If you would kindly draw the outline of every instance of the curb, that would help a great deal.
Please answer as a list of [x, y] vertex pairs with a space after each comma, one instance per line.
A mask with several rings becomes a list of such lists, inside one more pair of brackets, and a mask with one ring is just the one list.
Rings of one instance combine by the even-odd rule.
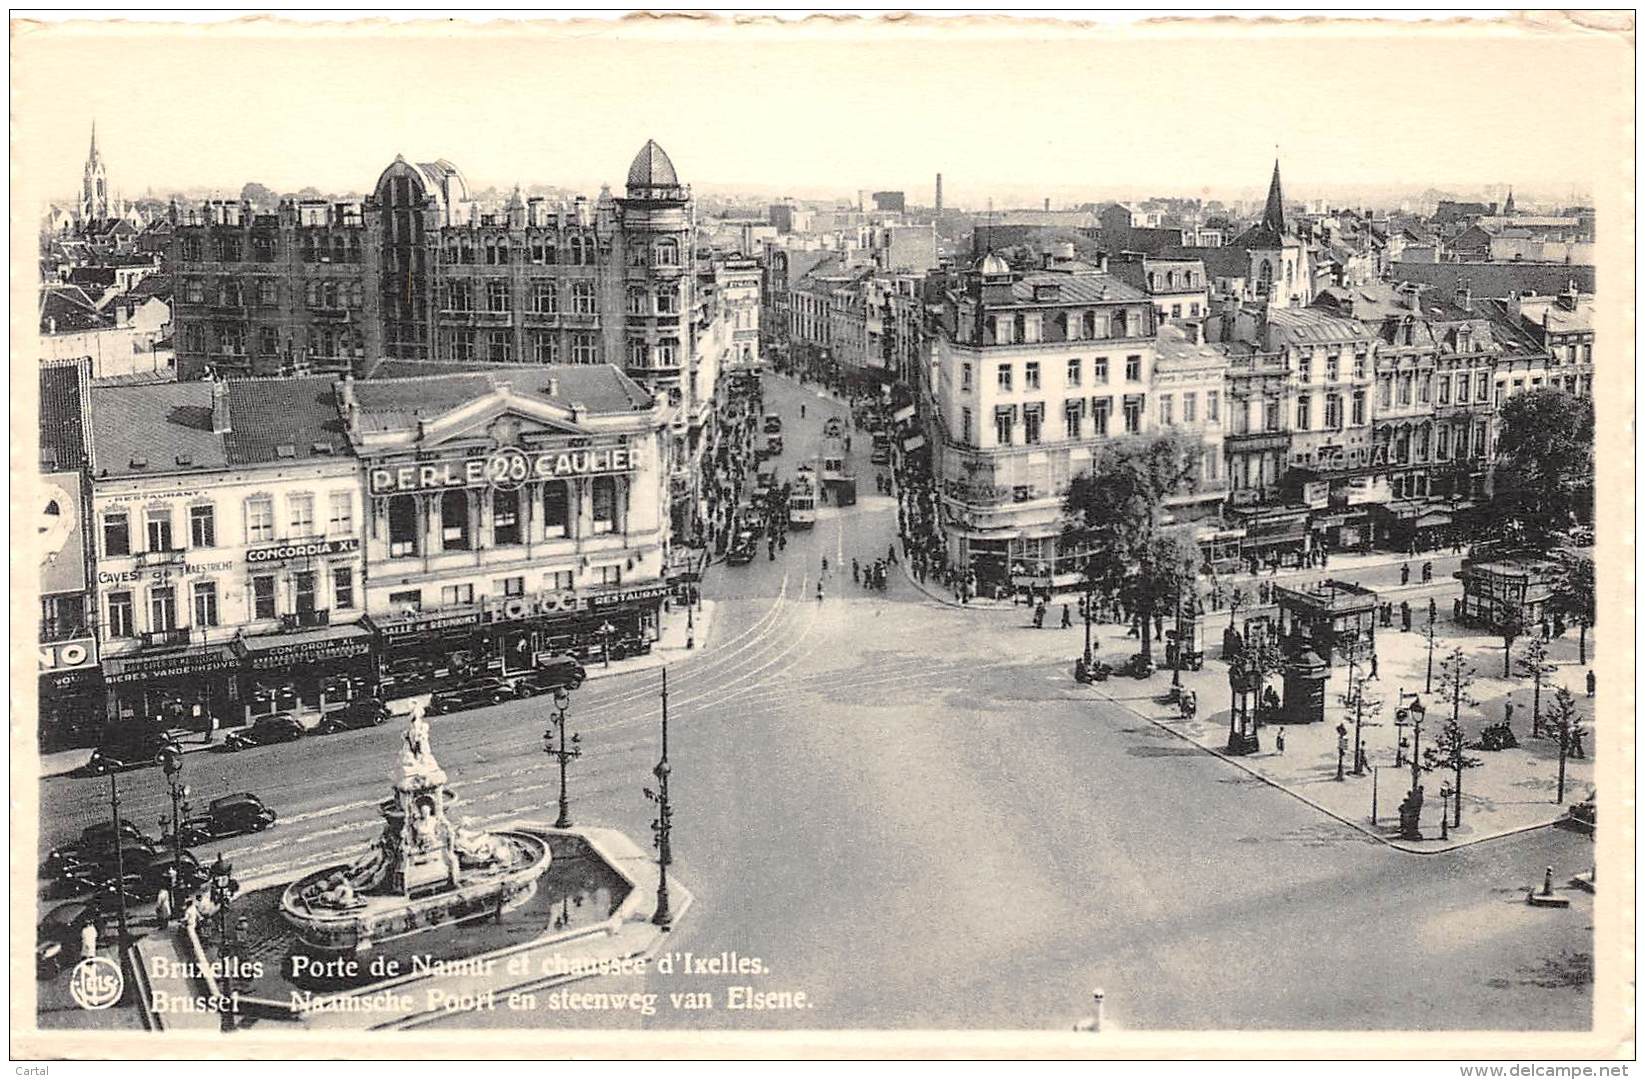
[[1555, 821], [1517, 827], [1436, 848], [1420, 848], [1382, 836], [1361, 823], [1344, 816], [1286, 785], [1259, 772], [1238, 758], [1201, 743], [1154, 717], [1149, 716], [1124, 701], [1098, 689], [1096, 693], [1104, 699], [1204, 752], [1240, 769], [1263, 783], [1292, 797], [1325, 815], [1390, 848], [1408, 854], [1426, 856], [1446, 854], [1479, 844], [1554, 826]]

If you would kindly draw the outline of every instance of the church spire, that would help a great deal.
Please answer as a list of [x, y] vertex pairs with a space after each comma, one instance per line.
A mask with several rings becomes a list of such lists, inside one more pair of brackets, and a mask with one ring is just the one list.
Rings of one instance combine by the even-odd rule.
[[1503, 210], [1504, 216], [1509, 216], [1514, 214], [1516, 210], [1513, 193], [1511, 186], [1508, 190], [1506, 201]]
[[91, 126], [91, 132], [89, 160], [95, 162], [98, 156], [96, 140], [96, 122], [94, 117]]
[[1283, 236], [1286, 232], [1284, 219], [1283, 202], [1279, 163], [1276, 158], [1261, 225], [1263, 229]]

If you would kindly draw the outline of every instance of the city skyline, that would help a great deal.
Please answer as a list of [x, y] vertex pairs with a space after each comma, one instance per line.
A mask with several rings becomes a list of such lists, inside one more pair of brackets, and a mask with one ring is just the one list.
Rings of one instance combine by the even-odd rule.
[[[1169, 195], [1229, 200], [1258, 198], [1277, 155], [1294, 198], [1358, 201], [1379, 190], [1473, 192], [1510, 184], [1523, 201], [1562, 201], [1591, 189], [1609, 100], [1594, 56], [1610, 39], [1569, 33], [1526, 34], [1478, 23], [1466, 33], [1489, 40], [1492, 68], [1562, 67], [1561, 93], [1504, 100], [1488, 80], [1447, 79], [1443, 99], [1423, 108], [1387, 79], [1388, 30], [1343, 27], [1320, 37], [1341, 84], [1320, 88], [1283, 27], [1239, 29], [1240, 48], [1228, 49], [1228, 27], [1162, 35], [1143, 27], [1063, 28], [1056, 43], [1000, 28], [943, 28], [943, 65], [904, 63], [932, 45], [935, 27], [923, 20], [906, 26], [842, 24], [823, 29], [713, 23], [684, 32], [624, 23], [580, 33], [563, 26], [533, 27], [501, 45], [480, 27], [459, 27], [435, 41], [402, 28], [386, 28], [367, 51], [359, 36], [335, 27], [294, 27], [289, 38], [255, 41], [241, 28], [59, 27], [41, 32], [20, 60], [19, 88], [72, 53], [87, 72], [119, 72], [130, 47], [158, 50], [209, 85], [239, 78], [244, 94], [200, 94], [171, 79], [138, 82], [90, 75], [74, 96], [45, 95], [17, 114], [21, 138], [40, 149], [26, 178], [44, 201], [69, 187], [96, 119], [113, 186], [129, 198], [146, 189], [220, 188], [229, 196], [252, 180], [278, 190], [363, 191], [392, 159], [455, 161], [478, 188], [542, 183], [594, 194], [603, 182], [617, 187], [633, 145], [655, 137], [699, 191], [845, 198], [860, 188], [906, 190], [915, 204], [928, 205], [935, 172], [944, 173], [947, 205], [983, 211], [991, 198], [999, 208]], [[1404, 27], [1402, 71], [1458, 70], [1457, 29]], [[1526, 156], [1512, 139], [1458, 139], [1458, 117], [1497, 126], [1507, 110], [1511, 126], [1536, 134], [1542, 152]], [[1228, 95], [1225, 88], [1291, 66], [1301, 81], [1293, 92]], [[1099, 100], [1069, 114], [1070, 84], [1122, 89], [1109, 109]], [[344, 119], [352, 130], [347, 141], [324, 136]], [[1192, 71], [1180, 84], [1159, 73]], [[1131, 92], [1150, 108], [1124, 107]]]

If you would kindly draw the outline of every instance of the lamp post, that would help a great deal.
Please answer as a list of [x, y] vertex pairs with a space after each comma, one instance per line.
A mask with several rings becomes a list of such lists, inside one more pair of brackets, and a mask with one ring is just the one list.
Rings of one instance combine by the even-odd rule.
[[126, 897], [123, 853], [125, 845], [121, 827], [118, 790], [116, 773], [109, 772], [111, 809], [115, 855], [115, 887], [117, 907], [119, 947], [123, 965], [124, 959], [131, 944]]
[[611, 654], [610, 639], [616, 628], [609, 621], [605, 621], [599, 629], [603, 639], [603, 645], [604, 667], [609, 668], [611, 660]]
[[[559, 787], [558, 816], [555, 822], [555, 828], [565, 829], [571, 827], [567, 787], [567, 763], [581, 756], [580, 735], [572, 734], [568, 748], [566, 732], [567, 713], [571, 699], [569, 691], [562, 687], [554, 691], [555, 714], [553, 718], [554, 727], [544, 731], [545, 753], [558, 759], [559, 769]], [[557, 728], [559, 739], [558, 749], [554, 745], [554, 736]]]
[[666, 931], [671, 928], [672, 917], [667, 886], [668, 866], [672, 863], [670, 840], [672, 821], [672, 810], [669, 798], [669, 780], [671, 769], [667, 753], [667, 679], [665, 666], [662, 675], [662, 716], [661, 727], [662, 739], [660, 760], [652, 772], [658, 782], [657, 790], [643, 789], [644, 797], [657, 806], [657, 814], [652, 823], [654, 842], [658, 852], [658, 869], [659, 873], [656, 909], [651, 922]]
[[1348, 747], [1348, 739], [1345, 725], [1339, 724], [1337, 730], [1337, 762], [1335, 780], [1340, 781], [1345, 780], [1344, 763]]
[[1084, 662], [1087, 669], [1091, 667], [1093, 658], [1092, 653], [1092, 621], [1093, 591], [1088, 584], [1084, 600], [1083, 611], [1085, 632], [1084, 657]]
[[1441, 840], [1449, 840], [1449, 803], [1454, 791], [1448, 781], [1442, 785], [1439, 793], [1441, 800]]
[[234, 1030], [235, 1026], [233, 1003], [230, 926], [229, 920], [231, 903], [239, 890], [238, 882], [233, 878], [232, 865], [219, 853], [210, 870], [210, 896], [217, 909], [219, 928], [219, 958], [223, 974], [220, 983], [224, 1000], [220, 1005], [221, 1029], [226, 1032]]
[[160, 751], [158, 758], [168, 783], [171, 806], [171, 826], [174, 866], [181, 867], [181, 847], [180, 832], [182, 799], [189, 794], [188, 788], [180, 784], [180, 777], [183, 767], [183, 756], [180, 750], [173, 746], [167, 746]]
[[1425, 718], [1425, 709], [1420, 698], [1414, 695], [1409, 710], [1410, 722], [1412, 730], [1410, 753], [1410, 765], [1412, 772], [1412, 789], [1414, 792], [1420, 781], [1420, 755], [1419, 750], [1421, 729]]
[[1427, 666], [1424, 692], [1432, 693], [1433, 658], [1435, 639], [1435, 611], [1430, 598], [1429, 616], [1425, 632], [1425, 636], [1427, 640]]

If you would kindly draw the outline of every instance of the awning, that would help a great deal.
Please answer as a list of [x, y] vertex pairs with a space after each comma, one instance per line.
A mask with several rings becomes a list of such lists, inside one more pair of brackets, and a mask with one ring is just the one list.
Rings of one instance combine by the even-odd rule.
[[104, 660], [105, 681], [112, 684], [240, 670], [242, 663], [241, 658], [226, 644], [157, 654], [111, 657]]
[[1452, 525], [1453, 520], [1452, 516], [1448, 511], [1431, 509], [1425, 512], [1412, 523], [1414, 528], [1426, 528]]
[[294, 664], [359, 657], [371, 652], [372, 631], [357, 624], [344, 624], [294, 632], [252, 636], [239, 639], [235, 644], [246, 659], [249, 667], [260, 670], [276, 669]]

